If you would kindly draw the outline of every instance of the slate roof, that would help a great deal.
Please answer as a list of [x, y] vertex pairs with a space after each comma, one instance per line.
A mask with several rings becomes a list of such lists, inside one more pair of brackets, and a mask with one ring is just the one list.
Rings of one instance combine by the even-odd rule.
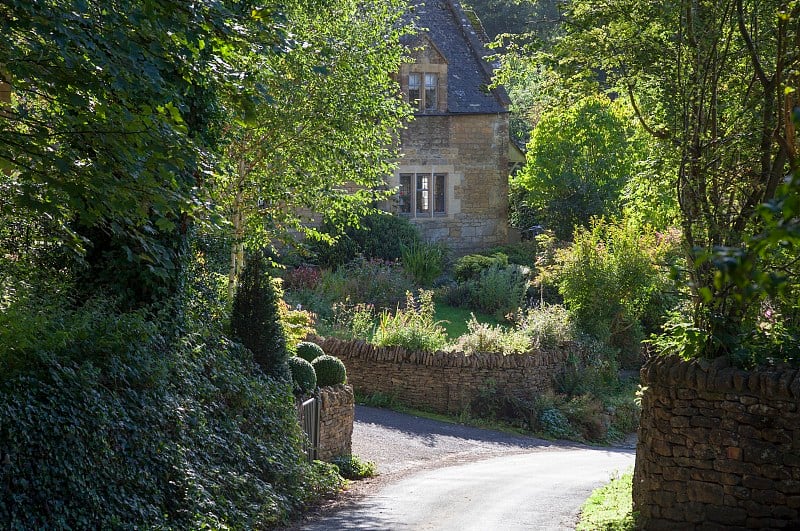
[[[437, 49], [444, 55], [448, 65], [448, 112], [460, 114], [491, 114], [508, 112], [508, 95], [502, 87], [489, 91], [487, 87], [491, 82], [492, 66], [483, 59], [488, 53], [458, 2], [451, 0], [410, 0], [412, 12], [421, 33], [426, 34], [435, 44]], [[414, 35], [407, 39], [406, 44], [414, 44]]]

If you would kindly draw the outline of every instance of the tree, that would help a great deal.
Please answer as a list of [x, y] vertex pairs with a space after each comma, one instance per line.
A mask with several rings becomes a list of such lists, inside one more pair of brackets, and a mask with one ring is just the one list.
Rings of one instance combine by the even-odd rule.
[[385, 193], [384, 180], [397, 156], [392, 143], [408, 110], [391, 75], [398, 70], [403, 51], [398, 39], [405, 29], [401, 22], [404, 4], [399, 1], [363, 3], [355, 0], [335, 0], [319, 10], [308, 10], [302, 4], [286, 10], [287, 26], [299, 44], [285, 54], [249, 55], [254, 84], [263, 88], [269, 99], [258, 105], [235, 109], [228, 126], [224, 130], [226, 171], [214, 178], [214, 194], [230, 223], [231, 257], [229, 289], [232, 294], [244, 264], [245, 247], [255, 248], [277, 238], [302, 232], [318, 238], [324, 236], [313, 227], [322, 219], [339, 225], [355, 219]]
[[267, 373], [281, 379], [289, 379], [288, 354], [285, 335], [279, 318], [278, 295], [266, 268], [265, 260], [259, 253], [249, 260], [243, 272], [242, 278], [233, 301], [231, 320], [231, 333], [246, 347], [253, 353], [255, 362]]
[[634, 140], [632, 123], [621, 107], [603, 96], [591, 96], [581, 100], [567, 109], [556, 109], [543, 116], [534, 130], [528, 148], [528, 163], [512, 183], [513, 187], [524, 187], [528, 206], [536, 211], [539, 220], [564, 240], [570, 237], [575, 226], [587, 226], [592, 217], [618, 214], [620, 209], [620, 193], [634, 171], [637, 147]]
[[[74, 0], [4, 2], [0, 8], [0, 26], [4, 44], [0, 49], [0, 83], [11, 91], [0, 103], [0, 199], [2, 235], [21, 225], [32, 225], [36, 246], [45, 240], [68, 246], [89, 266], [85, 278], [104, 281], [137, 301], [150, 301], [158, 291], [176, 287], [183, 241], [190, 221], [204, 219], [207, 212], [201, 185], [210, 172], [213, 131], [223, 87], [235, 85], [239, 56], [245, 48], [250, 53], [271, 53], [288, 40], [275, 13], [265, 17], [259, 5], [203, 0], [189, 4], [178, 1], [123, 0], [110, 4]], [[26, 251], [17, 241], [14, 250]]]
[[761, 223], [754, 215], [758, 204], [772, 200], [787, 171], [796, 165], [797, 136], [789, 116], [797, 102], [798, 8], [796, 2], [731, 0], [715, 2], [683, 1], [666, 3], [627, 0], [605, 4], [590, 0], [574, 0], [567, 5], [565, 36], [554, 44], [552, 59], [577, 82], [597, 78], [598, 71], [607, 76], [605, 82], [627, 96], [643, 127], [655, 138], [668, 144], [679, 162], [675, 180], [688, 267], [688, 285], [691, 290], [694, 326], [704, 331], [705, 343], [700, 350], [705, 357], [734, 352], [747, 332], [748, 315], [758, 310], [752, 298], [741, 297], [741, 287], [718, 277], [712, 256], [715, 248], [737, 248]]

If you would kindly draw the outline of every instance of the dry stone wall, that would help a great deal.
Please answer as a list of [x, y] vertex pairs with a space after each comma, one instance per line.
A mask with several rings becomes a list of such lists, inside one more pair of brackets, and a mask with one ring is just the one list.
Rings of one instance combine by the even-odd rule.
[[319, 445], [317, 451], [317, 459], [324, 460], [329, 460], [337, 456], [348, 455], [352, 454], [352, 436], [354, 420], [354, 397], [352, 385], [338, 385], [329, 387], [324, 387], [319, 390], [320, 408]]
[[661, 357], [650, 360], [641, 371], [642, 386], [646, 387], [642, 400], [642, 411], [633, 488], [634, 509], [639, 512], [640, 527], [648, 530], [737, 529], [800, 529], [800, 375], [796, 369], [786, 368], [749, 372], [730, 367], [726, 359], [686, 361], [672, 357]]
[[339, 357], [346, 364], [348, 381], [355, 389], [364, 394], [382, 393], [391, 396], [411, 406], [443, 413], [459, 413], [469, 407], [471, 401], [491, 384], [512, 394], [524, 394], [552, 389], [553, 377], [562, 370], [571, 352], [576, 349], [571, 345], [532, 355], [517, 355], [505, 356], [501, 354], [425, 353], [407, 350], [400, 347], [377, 347], [361, 341], [344, 341], [333, 338], [316, 339], [326, 353]]

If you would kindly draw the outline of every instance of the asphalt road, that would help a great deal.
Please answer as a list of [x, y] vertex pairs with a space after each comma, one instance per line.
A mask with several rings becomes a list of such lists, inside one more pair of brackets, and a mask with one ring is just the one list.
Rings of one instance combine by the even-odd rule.
[[579, 509], [591, 491], [608, 480], [614, 472], [627, 470], [634, 463], [633, 448], [598, 448], [517, 436], [423, 419], [380, 409], [357, 407], [353, 441], [353, 453], [364, 459], [375, 461], [381, 474], [379, 478], [358, 484], [351, 498], [303, 524], [301, 530], [556, 530], [574, 528]]

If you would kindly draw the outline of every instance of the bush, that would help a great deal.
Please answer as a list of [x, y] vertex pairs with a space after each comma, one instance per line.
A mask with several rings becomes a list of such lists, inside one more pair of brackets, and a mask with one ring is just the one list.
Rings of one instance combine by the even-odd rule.
[[333, 458], [330, 462], [337, 467], [340, 475], [346, 479], [353, 480], [357, 480], [374, 477], [376, 474], [376, 466], [374, 462], [367, 461], [363, 461], [356, 456], [352, 455], [345, 455]]
[[380, 316], [379, 325], [375, 332], [374, 339], [375, 344], [379, 346], [401, 346], [410, 350], [414, 350], [430, 352], [443, 349], [447, 344], [448, 340], [446, 331], [434, 318], [435, 311], [431, 291], [421, 290], [417, 301], [411, 292], [407, 292], [406, 309], [397, 309], [394, 314], [384, 311]]
[[291, 373], [294, 391], [300, 394], [307, 394], [312, 392], [317, 386], [317, 380], [314, 367], [305, 359], [297, 356], [289, 357], [289, 366]]
[[456, 281], [461, 282], [478, 279], [484, 271], [493, 267], [504, 268], [508, 266], [508, 256], [502, 253], [497, 253], [491, 256], [479, 254], [466, 255], [457, 260], [454, 269], [454, 277]]
[[[9, 529], [180, 529], [269, 528], [283, 525], [311, 498], [337, 490], [341, 481], [327, 468], [307, 465], [302, 452], [302, 438], [289, 386], [264, 375], [253, 362], [252, 353], [199, 323], [174, 321], [174, 307], [163, 312], [171, 317], [157, 318], [145, 310], [121, 313], [113, 300], [97, 299], [85, 305], [17, 298], [0, 312], [0, 359], [5, 370], [0, 371], [0, 447], [7, 459], [0, 469], [0, 519]], [[2, 321], [10, 313], [18, 326], [9, 330]], [[37, 325], [37, 335], [21, 333]], [[20, 332], [19, 341], [7, 334]]]
[[374, 322], [375, 318], [374, 307], [370, 304], [359, 303], [353, 304], [347, 301], [334, 303], [332, 307], [332, 312], [333, 316], [330, 322], [332, 328], [329, 332], [336, 337], [349, 340], [356, 339], [370, 341], [373, 337], [375, 325]]
[[287, 271], [284, 276], [284, 285], [285, 289], [295, 290], [308, 289], [314, 290], [319, 283], [321, 278], [321, 272], [318, 267], [309, 265], [302, 265]]
[[442, 274], [446, 253], [444, 247], [438, 244], [418, 242], [407, 247], [404, 247], [402, 251], [402, 262], [404, 270], [413, 278], [416, 283], [422, 286], [428, 286]]
[[358, 259], [340, 268], [334, 273], [327, 272], [323, 275], [318, 291], [328, 300], [332, 302], [342, 302], [347, 300], [372, 304], [379, 308], [394, 308], [405, 299], [405, 292], [414, 289], [414, 285], [399, 264], [378, 259], [367, 260]]
[[473, 286], [471, 300], [474, 307], [488, 314], [494, 314], [496, 318], [503, 319], [509, 314], [515, 313], [525, 306], [526, 295], [529, 284], [528, 278], [530, 270], [522, 266], [512, 265], [504, 268], [493, 266], [483, 272]]
[[531, 341], [532, 348], [536, 349], [543, 348], [552, 348], [569, 341], [575, 341], [578, 337], [575, 327], [566, 309], [560, 305], [547, 305], [536, 308], [530, 309], [525, 312], [520, 312], [516, 318], [516, 325]]
[[289, 345], [297, 345], [304, 338], [315, 333], [315, 314], [306, 310], [298, 309], [291, 309], [288, 304], [279, 298], [278, 302], [280, 319], [284, 334]]
[[492, 353], [501, 353], [505, 355], [525, 353], [531, 350], [531, 340], [523, 331], [516, 329], [511, 329], [498, 325], [494, 326], [478, 322], [473, 315], [467, 325], [468, 329], [467, 333], [459, 337], [452, 350], [470, 354], [491, 352]]
[[642, 340], [644, 336], [640, 320], [645, 313], [654, 294], [666, 286], [666, 274], [659, 266], [667, 249], [659, 243], [652, 231], [642, 231], [630, 225], [611, 224], [601, 220], [593, 223], [591, 230], [577, 229], [573, 246], [560, 253], [561, 268], [558, 274], [559, 289], [570, 313], [579, 327], [596, 338], [615, 347], [625, 347], [624, 356], [638, 359]]
[[[318, 262], [325, 267], [335, 268], [355, 260], [359, 255], [367, 259], [379, 259], [389, 261], [401, 259], [403, 247], [409, 247], [419, 242], [419, 234], [417, 229], [405, 218], [381, 212], [377, 212], [361, 219], [358, 227], [351, 226], [331, 244], [321, 241], [311, 243], [311, 249], [317, 256]], [[331, 227], [323, 227], [322, 231], [335, 236], [335, 230]]]
[[316, 358], [325, 354], [322, 348], [318, 344], [311, 342], [306, 341], [298, 343], [295, 349], [295, 355], [310, 363], [314, 361]]
[[329, 355], [322, 355], [314, 360], [312, 364], [317, 376], [317, 383], [319, 387], [335, 386], [346, 383], [346, 369], [344, 364], [339, 358]]
[[272, 280], [267, 274], [263, 258], [259, 255], [253, 255], [246, 264], [235, 295], [231, 316], [231, 331], [253, 354], [255, 360], [267, 374], [289, 381], [288, 354], [284, 332], [281, 324], [277, 292]]

